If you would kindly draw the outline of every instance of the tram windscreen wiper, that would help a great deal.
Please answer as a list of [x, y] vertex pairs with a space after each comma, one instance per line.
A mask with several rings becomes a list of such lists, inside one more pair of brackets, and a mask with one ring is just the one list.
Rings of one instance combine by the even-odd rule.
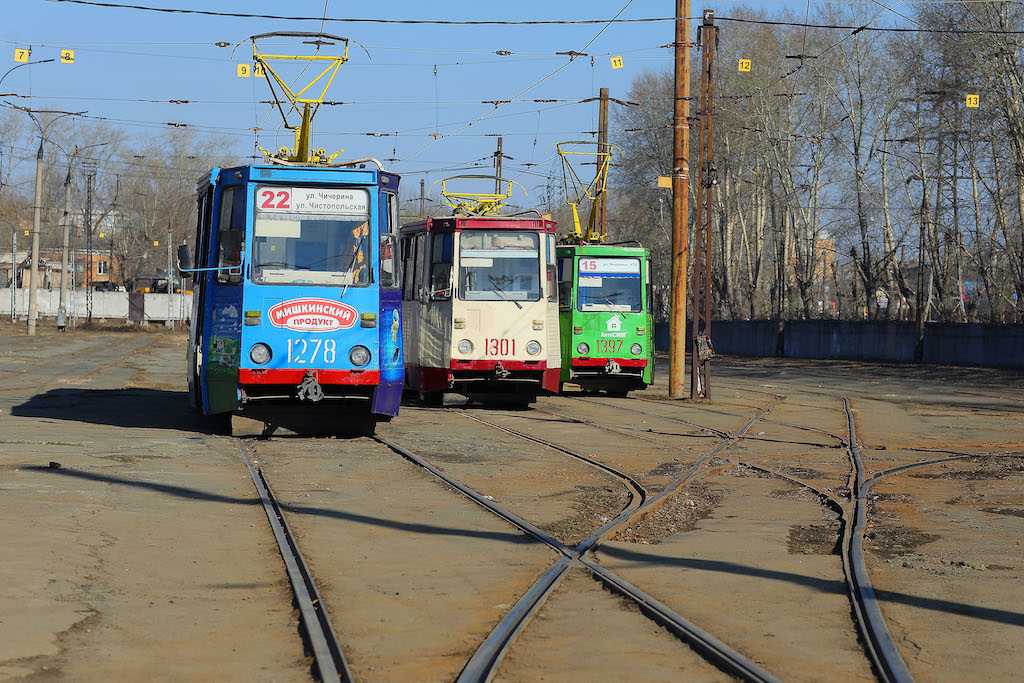
[[517, 300], [508, 298], [505, 291], [497, 282], [496, 278], [492, 275], [488, 274], [488, 278], [497, 293], [501, 295], [502, 299], [508, 301], [512, 301], [521, 311], [523, 307]]
[[349, 263], [347, 270], [350, 276], [349, 281], [343, 289], [341, 298], [344, 298], [347, 293], [348, 288], [350, 287], [354, 278], [353, 268], [359, 255], [362, 251], [363, 244], [367, 234], [362, 232], [356, 245]]

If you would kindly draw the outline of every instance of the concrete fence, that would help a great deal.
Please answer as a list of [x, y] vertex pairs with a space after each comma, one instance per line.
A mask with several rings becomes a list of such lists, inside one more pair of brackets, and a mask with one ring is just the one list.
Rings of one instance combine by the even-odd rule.
[[[815, 359], [836, 359], [881, 362], [913, 363], [918, 356], [918, 337], [915, 324], [911, 322], [885, 321], [847, 321], [825, 320], [782, 321], [764, 320], [740, 321], [714, 321], [712, 328], [712, 340], [717, 352], [726, 355]], [[1007, 325], [928, 323], [925, 328], [923, 343], [920, 353], [923, 363], [1024, 369], [1024, 325]], [[668, 323], [658, 323], [656, 327], [656, 346], [660, 351], [668, 348]]]
[[[121, 292], [94, 292], [92, 304], [93, 318], [103, 320], [116, 320], [135, 323], [150, 322], [182, 321], [190, 318], [192, 309], [192, 296], [188, 294], [148, 294]], [[43, 318], [55, 318], [59, 308], [59, 289], [46, 290], [42, 289], [38, 293], [38, 315]], [[83, 290], [69, 291], [68, 312], [80, 319], [87, 317], [88, 312], [87, 293]], [[28, 289], [15, 289], [15, 310], [18, 318], [27, 317], [28, 299]], [[8, 318], [11, 314], [11, 289], [0, 289], [0, 316]]]

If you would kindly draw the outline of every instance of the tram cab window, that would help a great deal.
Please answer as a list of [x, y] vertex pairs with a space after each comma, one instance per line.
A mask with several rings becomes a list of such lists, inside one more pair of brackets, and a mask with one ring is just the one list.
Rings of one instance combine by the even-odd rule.
[[331, 190], [328, 199], [321, 199], [315, 190], [303, 188], [289, 188], [290, 198], [286, 208], [281, 208], [281, 203], [263, 199], [263, 195], [281, 194], [284, 190], [262, 187], [257, 190], [253, 253], [253, 279], [260, 284], [282, 284], [324, 286], [364, 286], [370, 283], [370, 247], [369, 194], [364, 190]]
[[535, 232], [502, 230], [498, 231], [473, 230], [460, 233], [459, 293], [461, 300], [478, 301], [538, 301], [541, 297], [540, 267], [541, 263], [540, 235]]
[[599, 311], [640, 312], [642, 308], [643, 295], [641, 287], [641, 259], [625, 257], [596, 258], [592, 257], [580, 257], [579, 262], [578, 295], [577, 305], [580, 311]]
[[453, 258], [453, 235], [449, 233], [434, 233], [432, 237], [430, 275], [430, 296], [432, 300], [445, 300], [450, 299], [452, 286], [451, 281]]
[[382, 223], [380, 227], [380, 286], [389, 288], [398, 286], [397, 267], [398, 261], [396, 232], [398, 223], [398, 207], [396, 194], [388, 193], [383, 194], [385, 207], [382, 213]]
[[244, 244], [245, 215], [244, 192], [235, 187], [228, 187], [222, 192], [218, 226], [218, 240], [219, 250], [217, 282], [223, 284], [237, 284], [241, 282], [241, 267]]
[[560, 310], [570, 310], [572, 303], [573, 260], [570, 256], [569, 258], [560, 258], [558, 261], [558, 290], [559, 306]]

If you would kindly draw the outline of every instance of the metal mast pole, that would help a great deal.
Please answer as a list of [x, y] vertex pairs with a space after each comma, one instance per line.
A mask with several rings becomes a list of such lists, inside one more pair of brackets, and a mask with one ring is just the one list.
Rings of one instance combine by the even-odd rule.
[[675, 63], [675, 93], [673, 127], [673, 226], [672, 241], [673, 257], [672, 306], [670, 324], [670, 358], [669, 397], [678, 399], [683, 397], [685, 366], [688, 240], [689, 144], [689, 126], [690, 62], [689, 28], [690, 0], [676, 0]]
[[420, 178], [419, 214], [421, 218], [425, 218], [427, 214], [426, 211], [426, 203], [425, 182], [425, 178]]
[[608, 88], [600, 88], [599, 95], [598, 154], [596, 164], [595, 198], [588, 240], [603, 242], [607, 239], [607, 215], [606, 206], [607, 202], [606, 183], [601, 182], [603, 172], [606, 179], [610, 162], [608, 144], [608, 120], [609, 92]]
[[41, 219], [43, 184], [43, 165], [44, 161], [43, 144], [43, 138], [41, 134], [36, 160], [35, 191], [31, 253], [29, 297], [28, 310], [28, 336], [34, 336], [36, 332], [37, 296], [39, 275], [38, 270], [39, 248], [41, 225]]
[[497, 145], [494, 157], [495, 175], [496, 180], [495, 185], [495, 193], [499, 195], [502, 191], [502, 184], [501, 180], [502, 176], [503, 148], [503, 136], [497, 136]]
[[714, 63], [718, 37], [713, 10], [705, 10], [700, 35], [702, 53], [700, 90], [699, 181], [697, 188], [697, 197], [692, 284], [693, 342], [691, 352], [691, 378], [690, 399], [709, 398], [710, 362], [714, 350], [711, 341], [713, 241], [713, 194], [717, 181], [714, 163]]

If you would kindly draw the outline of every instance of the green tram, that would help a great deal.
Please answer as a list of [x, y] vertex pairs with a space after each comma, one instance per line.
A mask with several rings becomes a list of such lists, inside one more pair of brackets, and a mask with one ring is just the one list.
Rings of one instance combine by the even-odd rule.
[[588, 393], [601, 391], [613, 396], [626, 396], [630, 391], [643, 389], [652, 383], [654, 359], [653, 323], [649, 252], [645, 247], [607, 244], [562, 244], [557, 247], [559, 284], [560, 338], [562, 358], [561, 383], [575, 383]]

